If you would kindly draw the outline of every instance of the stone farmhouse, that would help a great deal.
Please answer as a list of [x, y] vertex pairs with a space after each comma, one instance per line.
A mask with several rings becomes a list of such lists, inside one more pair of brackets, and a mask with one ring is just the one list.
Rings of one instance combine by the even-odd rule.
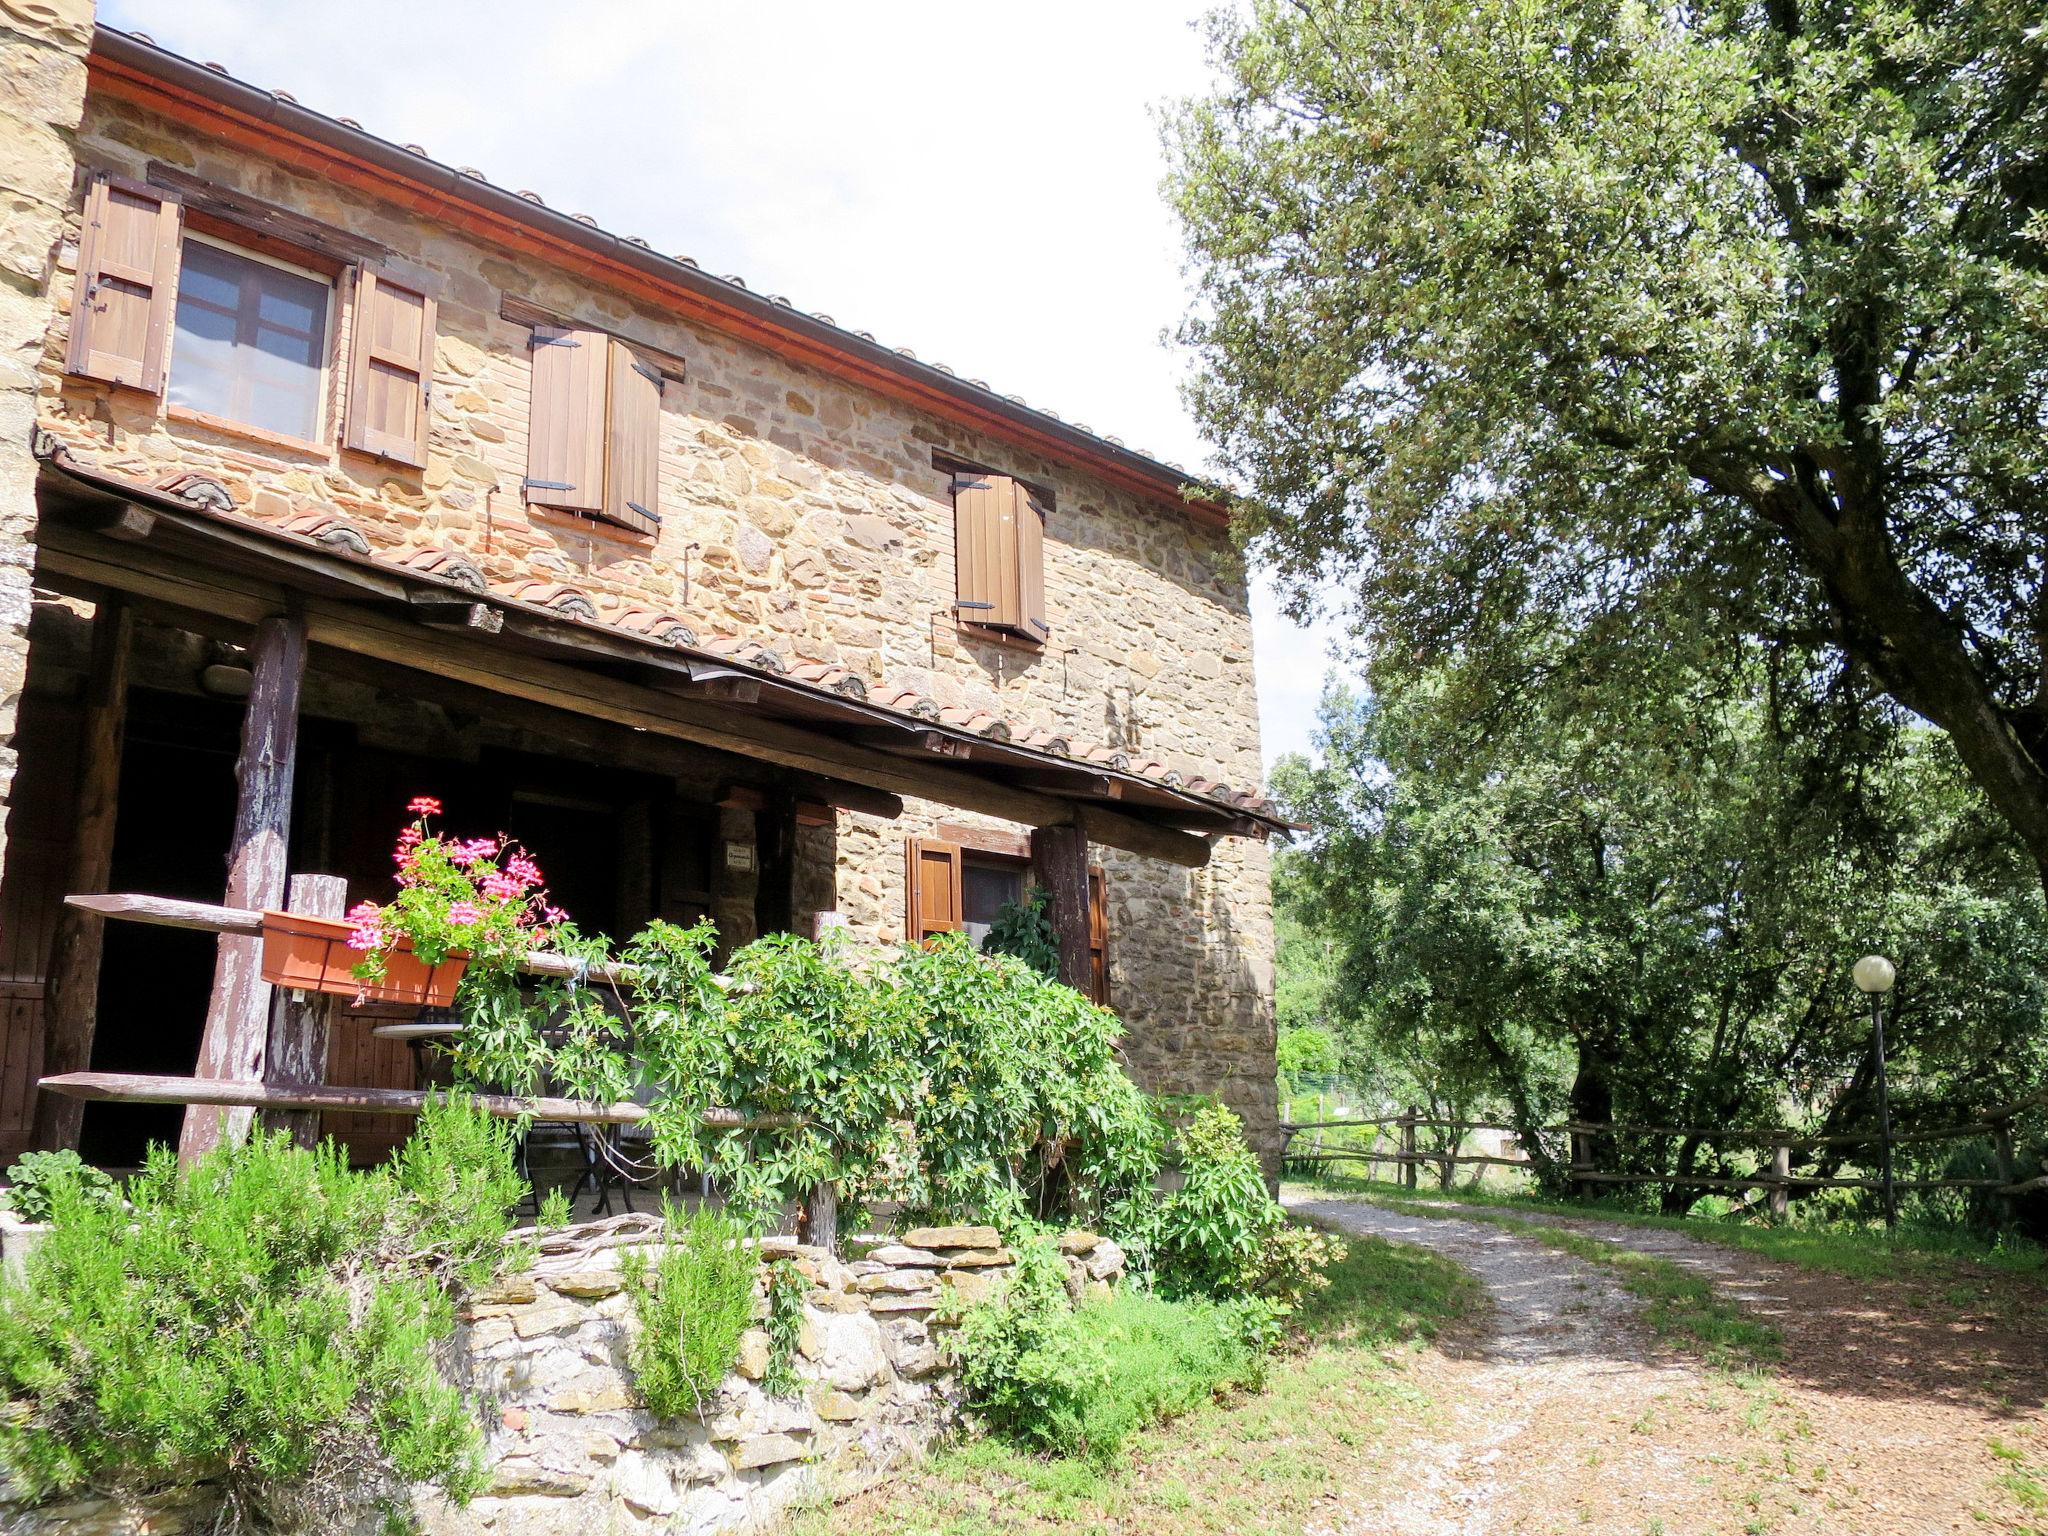
[[[7, 822], [0, 878], [0, 1156], [67, 1143], [110, 1165], [181, 1132], [179, 1103], [92, 1102], [37, 1089], [44, 1077], [84, 1073], [412, 1088], [420, 1067], [387, 1007], [337, 1015], [312, 1060], [292, 1059], [246, 935], [106, 919], [64, 897], [114, 891], [245, 909], [284, 908], [299, 874], [342, 876], [349, 901], [389, 895], [389, 845], [412, 795], [439, 796], [452, 831], [519, 837], [584, 930], [626, 935], [651, 918], [715, 920], [723, 943], [837, 925], [872, 943], [980, 927], [1034, 882], [1050, 889], [1062, 974], [1123, 1014], [1133, 1075], [1153, 1091], [1220, 1093], [1276, 1159], [1268, 839], [1285, 828], [1263, 797], [1247, 584], [1218, 508], [1169, 463], [487, 178], [94, 22], [90, 0], [0, 0], [0, 344], [0, 735]], [[329, 1114], [325, 1127], [371, 1158], [405, 1133], [401, 1117]]]

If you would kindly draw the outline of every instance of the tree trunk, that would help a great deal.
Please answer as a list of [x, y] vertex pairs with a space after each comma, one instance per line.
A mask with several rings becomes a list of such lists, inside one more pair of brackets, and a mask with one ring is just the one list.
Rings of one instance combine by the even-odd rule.
[[1090, 932], [1087, 835], [1078, 826], [1044, 826], [1033, 830], [1030, 843], [1034, 874], [1050, 893], [1049, 916], [1059, 946], [1058, 981], [1085, 994], [1091, 992], [1092, 970]]

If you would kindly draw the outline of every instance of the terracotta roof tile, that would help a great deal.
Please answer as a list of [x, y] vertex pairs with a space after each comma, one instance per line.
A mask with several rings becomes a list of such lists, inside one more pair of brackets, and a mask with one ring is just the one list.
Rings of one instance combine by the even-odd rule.
[[696, 630], [677, 615], [658, 610], [635, 606], [626, 609], [611, 621], [619, 628], [674, 646], [696, 647], [699, 642]]

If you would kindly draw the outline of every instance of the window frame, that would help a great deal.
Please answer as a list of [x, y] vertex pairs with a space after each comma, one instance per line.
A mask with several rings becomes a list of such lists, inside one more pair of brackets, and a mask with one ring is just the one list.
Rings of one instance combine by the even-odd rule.
[[[250, 244], [195, 226], [189, 218], [183, 231], [178, 264], [179, 280], [168, 317], [163, 392], [168, 417], [230, 433], [327, 452], [332, 431], [336, 425], [333, 393], [336, 374], [335, 347], [342, 286], [336, 273], [297, 263]], [[182, 278], [184, 247], [195, 241], [229, 255], [320, 284], [327, 294], [318, 353], [318, 383], [313, 431], [306, 437], [172, 400], [178, 347], [178, 309], [184, 298]]]

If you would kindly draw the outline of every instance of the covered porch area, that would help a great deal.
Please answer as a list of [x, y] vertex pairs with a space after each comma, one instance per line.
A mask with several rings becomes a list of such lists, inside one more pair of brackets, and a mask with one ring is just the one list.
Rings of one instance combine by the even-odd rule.
[[[1199, 867], [1217, 836], [1265, 836], [1281, 824], [1241, 793], [1070, 755], [1056, 739], [1035, 744], [1000, 721], [883, 706], [847, 667], [802, 667], [745, 638], [699, 638], [676, 616], [632, 610], [607, 620], [567, 586], [505, 595], [445, 550], [382, 559], [340, 518], [280, 529], [237, 514], [210, 481], [149, 488], [51, 453], [41, 469], [36, 611], [8, 862], [0, 888], [0, 1155], [71, 1145], [102, 1164], [130, 1165], [153, 1138], [199, 1150], [214, 1113], [185, 1118], [177, 1104], [95, 1103], [37, 1090], [41, 1078], [92, 1071], [386, 1089], [413, 1085], [419, 1067], [390, 1010], [339, 1011], [311, 1044], [256, 969], [248, 935], [108, 921], [65, 897], [124, 890], [248, 910], [285, 907], [299, 888], [333, 910], [390, 894], [389, 845], [412, 795], [440, 798], [450, 830], [470, 836], [508, 831], [542, 855], [556, 899], [585, 930], [627, 935], [652, 919], [713, 920], [728, 948], [773, 931], [810, 932], [835, 909], [841, 812], [894, 819], [907, 796], [1024, 825], [1034, 877], [1051, 891], [1062, 979], [1087, 990], [1101, 954], [1090, 947], [1090, 844]], [[329, 1115], [326, 1129], [372, 1160], [407, 1132], [404, 1115]]]

